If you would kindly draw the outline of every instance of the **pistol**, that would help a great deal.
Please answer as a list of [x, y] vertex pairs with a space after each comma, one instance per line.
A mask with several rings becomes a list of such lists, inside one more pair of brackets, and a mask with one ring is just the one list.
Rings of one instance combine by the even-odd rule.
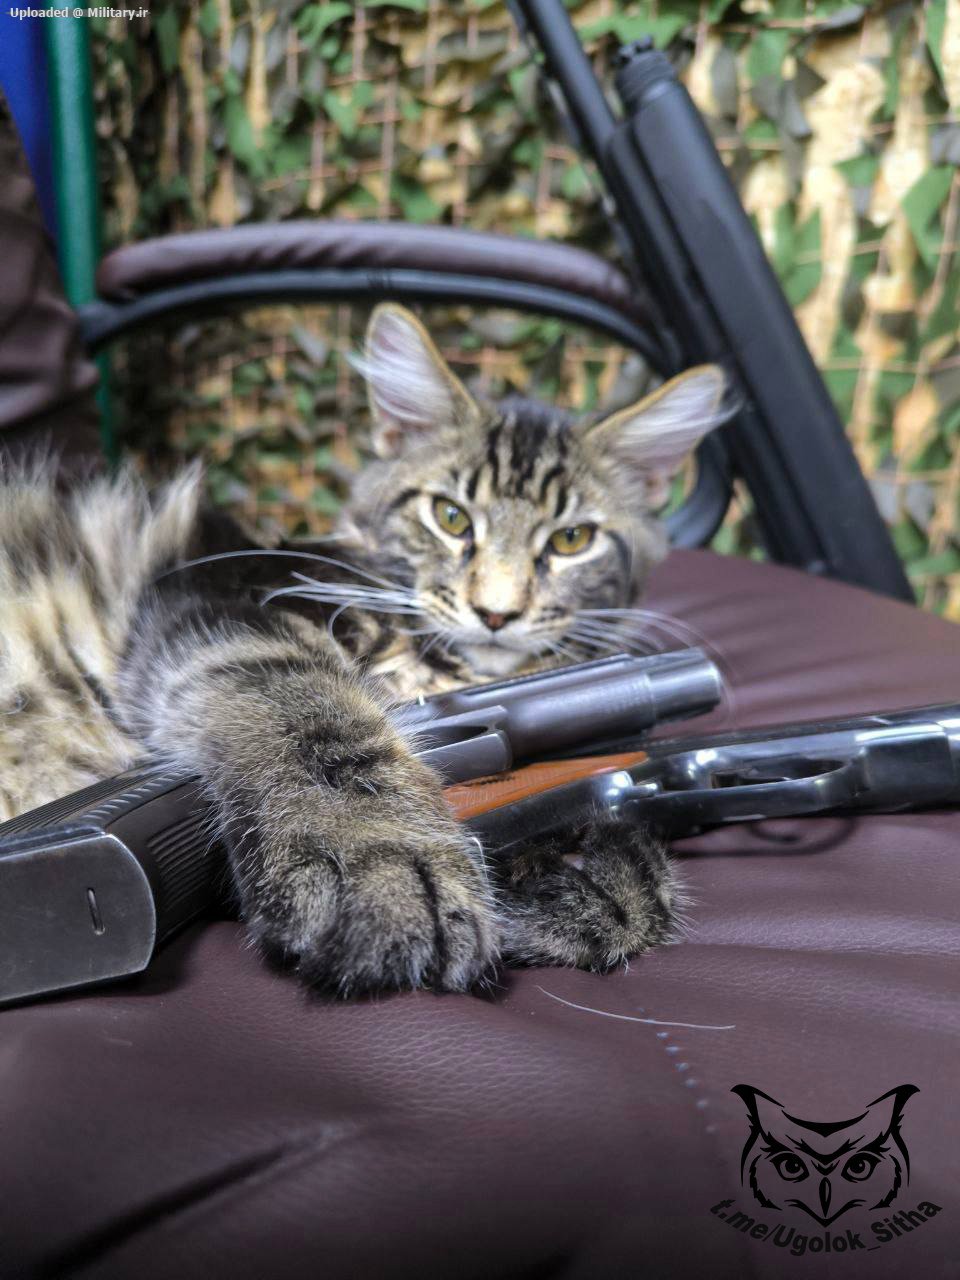
[[834, 721], [814, 721], [774, 725], [752, 730], [657, 740], [638, 753], [629, 743], [610, 744], [612, 753], [566, 764], [571, 774], [548, 776], [563, 763], [536, 765], [449, 788], [447, 798], [493, 856], [507, 857], [515, 846], [547, 833], [569, 828], [598, 808], [621, 814], [669, 839], [688, 835], [713, 826], [773, 818], [838, 813], [893, 812], [921, 808], [960, 805], [960, 702], [863, 715]]
[[[226, 858], [215, 840], [199, 779], [149, 764], [99, 783], [0, 824], [0, 1004], [137, 973], [145, 968], [157, 947], [186, 923], [229, 900]], [[451, 785], [490, 774], [502, 776], [516, 764], [623, 735], [635, 736], [668, 719], [689, 717], [711, 710], [721, 698], [722, 680], [716, 665], [698, 648], [641, 657], [620, 655], [426, 698], [398, 710], [396, 722], [411, 735], [417, 755]], [[606, 757], [600, 765], [580, 760], [541, 766], [536, 785], [540, 788], [579, 778], [610, 764]], [[623, 758], [631, 763], [642, 757], [635, 749]]]

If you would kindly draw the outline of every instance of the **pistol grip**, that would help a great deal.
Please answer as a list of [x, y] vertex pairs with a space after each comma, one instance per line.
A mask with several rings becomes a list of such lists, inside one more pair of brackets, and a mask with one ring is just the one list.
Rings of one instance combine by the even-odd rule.
[[123, 774], [0, 825], [0, 1004], [139, 973], [146, 967], [157, 945], [217, 901], [224, 873], [222, 854], [212, 847], [206, 805], [193, 782], [155, 768]]

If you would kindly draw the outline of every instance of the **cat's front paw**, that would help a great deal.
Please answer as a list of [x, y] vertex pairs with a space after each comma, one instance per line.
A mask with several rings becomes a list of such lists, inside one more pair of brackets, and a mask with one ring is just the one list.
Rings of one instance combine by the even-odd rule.
[[603, 971], [670, 938], [677, 925], [677, 887], [665, 846], [633, 823], [611, 815], [597, 815], [569, 835], [546, 837], [498, 867], [495, 880], [503, 919], [503, 953], [509, 961], [532, 964], [561, 964]]
[[265, 876], [247, 894], [246, 917], [252, 932], [268, 953], [288, 964], [312, 987], [345, 996], [379, 991], [425, 987], [442, 991], [466, 991], [491, 970], [498, 956], [499, 935], [490, 890], [474, 846], [457, 832], [429, 837], [408, 829], [363, 831], [353, 827], [350, 847], [338, 846], [325, 831], [273, 849], [265, 860]]

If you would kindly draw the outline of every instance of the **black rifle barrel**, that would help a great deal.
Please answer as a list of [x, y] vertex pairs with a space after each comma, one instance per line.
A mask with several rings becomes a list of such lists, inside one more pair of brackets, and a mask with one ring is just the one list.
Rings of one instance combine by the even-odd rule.
[[665, 56], [644, 40], [622, 50], [615, 83], [626, 115], [620, 120], [611, 112], [561, 0], [514, 0], [514, 6], [544, 52], [548, 72], [561, 88], [571, 114], [608, 187], [646, 284], [673, 337], [669, 374], [680, 366], [716, 360], [731, 373], [744, 407], [722, 431], [734, 465], [749, 485], [767, 551], [778, 560], [912, 601], [914, 596], [834, 407], [777, 280], [697, 110]]
[[[624, 51], [616, 80], [628, 117], [609, 144], [609, 157], [626, 174], [634, 163], [641, 167], [682, 248], [687, 267], [681, 274], [647, 240], [648, 262], [655, 258], [658, 270], [671, 269], [668, 297], [661, 298], [693, 360], [716, 359], [733, 371], [745, 397], [744, 407], [727, 433], [735, 464], [747, 481], [771, 549], [778, 558], [912, 600], [913, 595], [835, 409], [780, 286], [695, 105], [664, 54], [642, 44]], [[810, 517], [828, 503], [829, 520]], [[629, 183], [621, 188], [620, 205], [629, 200]], [[688, 301], [692, 292], [701, 295], [696, 306]]]

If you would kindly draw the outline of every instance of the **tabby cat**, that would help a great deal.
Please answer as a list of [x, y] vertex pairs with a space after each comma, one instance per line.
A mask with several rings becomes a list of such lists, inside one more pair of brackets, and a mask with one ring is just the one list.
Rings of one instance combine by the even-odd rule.
[[407, 986], [464, 991], [488, 974], [498, 958], [605, 968], [669, 936], [676, 895], [665, 852], [657, 843], [611, 818], [596, 818], [563, 840], [543, 839], [495, 874], [445, 806], [437, 778], [412, 755], [397, 704], [421, 694], [596, 655], [613, 611], [634, 605], [667, 540], [653, 512], [686, 455], [719, 420], [724, 377], [712, 365], [691, 370], [634, 407], [590, 425], [524, 401], [482, 406], [450, 371], [417, 318], [399, 306], [384, 303], [372, 315], [361, 365], [367, 379], [377, 459], [361, 474], [332, 542], [306, 550], [245, 554], [242, 534], [201, 504], [201, 475], [194, 467], [152, 493], [132, 474], [88, 481], [63, 498], [45, 467], [7, 472], [0, 489], [0, 819], [152, 758], [201, 777], [226, 846], [239, 910], [264, 951], [296, 969], [306, 982], [343, 994]]

